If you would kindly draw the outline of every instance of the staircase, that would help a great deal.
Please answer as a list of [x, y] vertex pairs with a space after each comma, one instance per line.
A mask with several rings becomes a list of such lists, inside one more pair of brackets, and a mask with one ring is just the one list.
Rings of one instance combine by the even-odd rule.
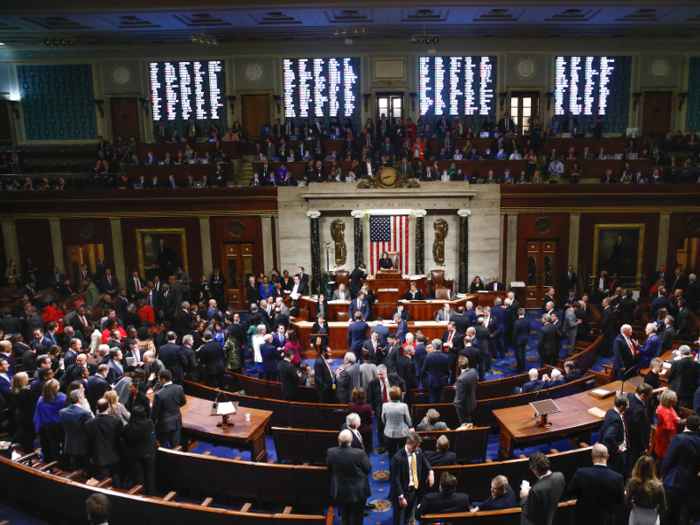
[[253, 177], [253, 156], [243, 156], [242, 159], [235, 168], [236, 180], [238, 185], [246, 187], [248, 186]]

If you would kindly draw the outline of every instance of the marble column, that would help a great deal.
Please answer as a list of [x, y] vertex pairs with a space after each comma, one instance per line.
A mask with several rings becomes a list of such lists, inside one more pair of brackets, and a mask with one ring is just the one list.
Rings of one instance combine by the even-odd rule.
[[125, 283], [126, 281], [126, 270], [124, 258], [123, 241], [121, 222], [121, 219], [110, 219], [110, 222], [112, 234], [112, 241], [114, 256], [114, 261], [115, 265], [114, 272], [120, 282]]
[[365, 214], [364, 210], [352, 210], [351, 215], [354, 219], [354, 263], [356, 268], [362, 263], [364, 263], [364, 243], [363, 226], [362, 221]]
[[308, 211], [307, 214], [310, 220], [311, 252], [312, 271], [311, 272], [312, 280], [310, 290], [312, 294], [318, 294], [321, 285], [322, 285], [321, 262], [321, 248], [320, 243], [319, 220], [318, 220], [321, 214], [319, 211]]
[[468, 272], [469, 240], [468, 217], [471, 215], [472, 211], [468, 209], [461, 209], [456, 212], [460, 218], [459, 245], [459, 274], [458, 293], [468, 293], [469, 289]]
[[210, 275], [213, 270], [212, 249], [211, 238], [210, 221], [208, 216], [199, 218], [202, 262], [203, 273], [206, 275]]
[[415, 275], [423, 275], [425, 272], [425, 243], [424, 218], [427, 213], [424, 209], [412, 210], [413, 215], [416, 217], [415, 244]]
[[15, 260], [18, 270], [21, 265], [15, 223], [14, 219], [3, 219], [1, 222], [6, 256], [8, 261]]
[[[569, 242], [568, 261], [566, 266], [573, 265], [575, 272], [578, 268], [579, 246], [580, 222], [581, 218], [581, 213], [570, 213], [570, 220]], [[583, 276], [583, 283], [587, 282], [587, 276]]]
[[49, 223], [52, 242], [52, 249], [54, 261], [54, 266], [58, 267], [62, 273], [66, 273], [66, 269], [64, 261], [62, 236], [61, 232], [60, 221], [59, 219], [49, 219]]
[[659, 213], [659, 231], [657, 247], [657, 252], [656, 269], [662, 265], [667, 265], [667, 257], [670, 222], [670, 213]]
[[517, 247], [518, 235], [518, 213], [508, 213], [507, 230], [506, 263], [504, 282], [507, 290], [511, 282], [516, 280]]
[[273, 253], [272, 244], [274, 241], [272, 238], [272, 217], [261, 217], [261, 228], [262, 238], [269, 240], [263, 243], [263, 267], [266, 274], [275, 266], [273, 259]]

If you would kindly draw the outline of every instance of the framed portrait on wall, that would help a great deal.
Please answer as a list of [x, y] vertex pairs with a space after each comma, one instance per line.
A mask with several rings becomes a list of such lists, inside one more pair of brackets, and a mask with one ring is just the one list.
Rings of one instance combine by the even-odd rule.
[[167, 282], [168, 277], [176, 273], [178, 267], [182, 267], [184, 272], [188, 272], [186, 233], [184, 228], [167, 228], [163, 229], [136, 229], [138, 262], [140, 275], [148, 281], [158, 275], [162, 282]]
[[642, 268], [645, 228], [645, 224], [596, 224], [594, 232], [593, 274], [597, 276], [601, 270], [606, 270], [610, 277], [617, 275], [621, 283], [628, 286], [633, 286], [642, 281]]

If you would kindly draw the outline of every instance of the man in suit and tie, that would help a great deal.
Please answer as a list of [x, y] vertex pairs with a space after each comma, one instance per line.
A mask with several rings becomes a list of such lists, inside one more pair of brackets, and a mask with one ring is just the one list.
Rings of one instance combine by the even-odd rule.
[[567, 345], [568, 351], [574, 353], [578, 330], [578, 325], [583, 322], [577, 318], [576, 313], [580, 307], [579, 302], [574, 302], [571, 308], [566, 309], [564, 312], [564, 317], [562, 325], [562, 335], [566, 337], [568, 341]]
[[548, 312], [548, 308], [547, 307], [548, 303], [552, 302], [552, 303], [556, 304], [554, 296], [555, 294], [555, 289], [551, 287], [550, 287], [548, 291], [543, 300], [543, 302], [541, 308], [541, 313], [544, 314]]
[[[197, 351], [200, 362], [204, 367], [206, 375], [206, 385], [213, 388], [224, 389], [225, 381], [224, 353], [221, 343], [214, 341], [212, 334], [209, 330], [205, 330], [202, 337], [204, 343]], [[164, 345], [160, 350], [161, 359], [168, 370], [172, 370], [168, 367], [168, 363], [173, 363], [178, 368], [182, 367], [183, 369], [187, 367], [187, 362], [186, 357], [182, 348], [169, 340], [168, 344]], [[163, 348], [169, 347], [167, 351], [167, 364], [163, 357]], [[185, 358], [185, 362], [181, 362], [181, 356]]]
[[379, 340], [379, 333], [376, 331], [370, 331], [370, 338], [362, 344], [362, 352], [366, 351], [370, 353], [373, 362], [376, 362], [376, 356], [383, 352], [386, 345]]
[[652, 359], [661, 356], [662, 341], [656, 333], [657, 328], [655, 323], [648, 323], [645, 328], [645, 331], [647, 338], [643, 346], [636, 340], [632, 339], [637, 354], [636, 359], [636, 364], [640, 369], [649, 367]]
[[401, 448], [392, 458], [390, 463], [391, 485], [389, 497], [393, 507], [393, 525], [400, 525], [408, 524], [415, 506], [417, 494], [421, 481], [427, 477], [428, 484], [432, 487], [434, 483], [434, 474], [420, 446], [422, 439], [416, 432], [411, 431], [408, 435], [405, 447]]
[[48, 352], [51, 346], [58, 345], [57, 335], [58, 329], [58, 323], [51, 321], [46, 327], [46, 331], [43, 336], [42, 343]]
[[[441, 435], [436, 441], [436, 446], [434, 451], [426, 451], [426, 458], [432, 467], [441, 466], [447, 466], [456, 465], [456, 454], [449, 451], [450, 444], [449, 440], [445, 435]], [[446, 426], [443, 422], [442, 424]]]
[[118, 280], [112, 273], [110, 269], [105, 269], [105, 276], [103, 277], [101, 282], [103, 290], [111, 296], [115, 298], [119, 289], [119, 284]]
[[105, 364], [98, 365], [96, 374], [88, 377], [88, 401], [93, 411], [95, 411], [97, 401], [103, 397], [104, 393], [112, 389], [111, 385], [106, 378], [109, 371], [109, 366]]
[[384, 423], [382, 419], [382, 410], [383, 404], [388, 402], [390, 389], [394, 386], [398, 386], [402, 392], [406, 393], [406, 385], [402, 378], [395, 373], [388, 373], [387, 365], [379, 365], [377, 368], [377, 377], [370, 381], [368, 389], [368, 401], [371, 405], [377, 421], [377, 432], [379, 444], [379, 454], [384, 454], [386, 450], [386, 442], [384, 434]]
[[70, 406], [59, 411], [59, 416], [65, 432], [64, 453], [70, 456], [72, 460], [74, 469], [85, 469], [88, 465], [88, 452], [86, 440], [85, 425], [93, 416], [91, 412], [85, 410], [80, 406], [84, 401], [84, 391], [79, 389], [71, 392], [70, 397]]
[[396, 373], [405, 381], [407, 390], [418, 388], [417, 378], [414, 360], [415, 352], [415, 348], [412, 344], [408, 344], [408, 339], [404, 349], [405, 355], [398, 354], [396, 369]]
[[320, 353], [317, 357], [314, 365], [315, 379], [314, 386], [318, 396], [318, 403], [335, 403], [336, 401], [333, 390], [333, 378], [334, 374], [330, 366], [329, 361], [331, 357], [331, 347], [322, 348]]
[[563, 496], [577, 499], [574, 525], [586, 525], [594, 523], [604, 525], [613, 524], [615, 505], [623, 504], [625, 495], [622, 475], [614, 471], [607, 466], [608, 456], [607, 446], [597, 442], [592, 449], [592, 456], [593, 466], [579, 468], [575, 473]]
[[106, 378], [108, 382], [112, 385], [116, 384], [118, 380], [124, 376], [124, 369], [122, 363], [121, 363], [123, 355], [121, 349], [113, 346], [109, 351], [108, 374]]
[[406, 157], [403, 157], [400, 164], [396, 168], [400, 175], [405, 176], [408, 178], [414, 178], [415, 176], [412, 166]]
[[468, 425], [472, 424], [472, 415], [477, 406], [476, 399], [477, 374], [475, 368], [470, 368], [468, 359], [464, 356], [460, 356], [458, 361], [460, 372], [455, 385], [456, 390], [455, 394], [454, 405], [461, 425]]
[[[348, 329], [347, 342], [349, 348], [351, 352], [354, 352], [357, 361], [361, 356], [363, 342], [367, 340], [367, 332], [370, 326], [363, 320], [363, 315], [360, 311], [356, 311], [353, 316], [354, 322], [351, 323]], [[354, 303], [357, 300], [353, 300]]]
[[561, 496], [565, 489], [566, 483], [564, 476], [561, 472], [551, 472], [549, 460], [542, 452], [536, 452], [529, 457], [530, 468], [538, 479], [532, 487], [522, 488], [520, 493], [522, 512], [521, 523], [527, 525], [551, 524]]
[[610, 301], [608, 297], [603, 299], [602, 305], [603, 309], [598, 324], [598, 330], [603, 336], [600, 348], [600, 353], [601, 357], [609, 357], [611, 352], [613, 342], [616, 329], [614, 318], [614, 310], [610, 305]]
[[435, 319], [439, 322], [451, 321], [454, 314], [449, 303], [445, 303], [442, 309], [437, 312]]
[[503, 285], [499, 280], [498, 276], [494, 276], [492, 282], [487, 285], [487, 290], [490, 291], [501, 291], [505, 290]]
[[158, 350], [158, 357], [162, 362], [166, 369], [171, 372], [171, 376], [170, 380], [178, 386], [184, 381], [184, 370], [187, 365], [187, 360], [185, 355], [180, 346], [176, 344], [177, 338], [177, 334], [173, 331], [169, 331], [166, 335], [167, 343], [161, 346]]
[[485, 373], [487, 371], [491, 373], [490, 367], [491, 359], [490, 349], [491, 333], [489, 329], [484, 324], [484, 317], [477, 317], [476, 324], [473, 328], [476, 336], [480, 359], [479, 362], [479, 381], [484, 381]]
[[278, 363], [278, 367], [284, 399], [286, 401], [299, 401], [299, 381], [300, 373], [297, 369], [291, 362], [295, 355], [295, 351], [292, 349], [287, 349], [284, 354], [284, 359]]
[[632, 324], [634, 321], [634, 313], [637, 306], [636, 302], [633, 297], [633, 293], [631, 290], [627, 290], [624, 297], [622, 297], [618, 304], [617, 308], [618, 318], [622, 324]]
[[74, 329], [76, 333], [80, 333], [84, 335], [84, 332], [87, 327], [91, 326], [92, 321], [86, 314], [86, 309], [82, 306], [77, 309], [76, 314], [70, 320], [69, 325]]
[[491, 485], [490, 490], [491, 494], [487, 499], [482, 502], [474, 502], [470, 513], [485, 512], [507, 509], [515, 507], [515, 492], [509, 484], [508, 478], [502, 475], [498, 475], [491, 480]]
[[364, 263], [362, 263], [352, 271], [349, 277], [350, 281], [350, 292], [353, 297], [358, 293], [362, 286], [361, 280], [367, 278], [366, 271], [366, 267]]
[[659, 266], [659, 270], [654, 273], [652, 280], [652, 285], [656, 283], [660, 280], [666, 281], [667, 280], [669, 276], [664, 265]]
[[338, 288], [338, 289], [333, 292], [332, 301], [350, 301], [350, 293], [346, 289], [345, 283], [341, 283]]
[[54, 267], [53, 272], [50, 278], [49, 283], [51, 287], [55, 292], [59, 290], [60, 287], [66, 279], [65, 275], [61, 273], [58, 267]]
[[672, 291], [672, 292], [678, 289], [686, 290], [685, 289], [687, 286], [688, 282], [687, 278], [683, 274], [682, 268], [676, 268], [674, 275], [671, 279], [671, 286], [666, 288]]
[[339, 447], [327, 449], [326, 466], [332, 474], [330, 492], [334, 500], [338, 502], [342, 525], [359, 525], [363, 523], [365, 504], [371, 493], [367, 476], [373, 470], [367, 454], [363, 451], [352, 447], [353, 437], [352, 432], [347, 429], [340, 432], [338, 439]]
[[368, 319], [370, 314], [370, 307], [369, 302], [365, 300], [365, 296], [364, 292], [360, 291], [356, 295], [355, 299], [351, 301], [348, 311], [348, 315], [350, 319], [356, 318], [356, 313], [360, 312], [363, 319]]
[[537, 353], [540, 357], [541, 365], [547, 365], [556, 366], [558, 361], [558, 350], [560, 347], [561, 336], [556, 328], [551, 322], [551, 317], [548, 313], [542, 316], [543, 325], [539, 333], [537, 348]]
[[502, 119], [499, 120], [498, 125], [498, 129], [499, 133], [506, 135], [510, 133], [516, 133], [516, 126], [513, 120], [508, 112], [505, 112]]
[[577, 274], [575, 273], [572, 265], [569, 265], [566, 272], [563, 275], [561, 281], [562, 286], [562, 290], [566, 291], [571, 290], [576, 290], [577, 286]]
[[676, 359], [673, 363], [668, 373], [668, 380], [670, 387], [678, 396], [678, 403], [680, 407], [693, 409], [693, 398], [700, 376], [700, 364], [692, 358], [690, 347], [685, 344], [679, 347], [680, 353], [680, 359]]
[[186, 398], [182, 387], [172, 383], [172, 373], [168, 370], [161, 370], [158, 375], [158, 381], [161, 387], [154, 395], [152, 404], [151, 417], [155, 424], [155, 432], [160, 445], [164, 447], [173, 448], [180, 445], [180, 441], [182, 424], [182, 419], [180, 408], [186, 404]]
[[622, 395], [615, 398], [614, 403], [614, 407], [608, 410], [604, 419], [602, 427], [599, 434], [598, 442], [606, 446], [609, 455], [608, 464], [611, 469], [623, 476], [626, 474], [627, 470], [629, 442], [629, 434], [624, 416], [629, 406], [629, 401], [627, 396]]
[[347, 352], [344, 357], [344, 365], [338, 370], [336, 381], [336, 393], [339, 404], [346, 404], [350, 403], [352, 391], [359, 386], [360, 372], [359, 365], [355, 354], [351, 352]]
[[456, 492], [457, 484], [457, 479], [448, 472], [442, 472], [439, 484], [439, 492], [426, 494], [423, 498], [422, 502], [416, 507], [416, 521], [423, 515], [446, 513], [454, 513], [465, 512], [470, 509], [469, 498], [467, 494], [459, 493]]
[[624, 478], [630, 477], [639, 457], [648, 451], [650, 443], [651, 418], [647, 409], [647, 404], [652, 395], [652, 386], [642, 381], [637, 388], [636, 393], [626, 393], [629, 402], [628, 409], [624, 412], [624, 417], [629, 437], [628, 467]]
[[132, 302], [137, 300], [137, 296], [143, 289], [146, 283], [139, 275], [137, 271], [132, 272], [132, 277], [127, 280], [126, 290], [127, 294], [127, 298]]
[[613, 346], [613, 366], [616, 372], [614, 381], [620, 379], [628, 369], [634, 365], [636, 351], [633, 343], [631, 339], [632, 329], [631, 325], [623, 325], [620, 330], [620, 334], [615, 340]]
[[121, 488], [121, 472], [120, 463], [121, 439], [123, 431], [123, 425], [120, 419], [109, 416], [109, 402], [103, 398], [96, 402], [96, 417], [85, 422], [86, 450], [90, 458], [90, 469], [94, 478], [98, 480], [102, 480], [108, 477], [112, 477], [112, 487]]
[[531, 324], [525, 317], [525, 310], [521, 307], [518, 311], [518, 319], [513, 326], [513, 334], [512, 338], [514, 346], [514, 352], [516, 360], [516, 369], [517, 373], [525, 373], [525, 368], [526, 346], [528, 342], [531, 329]]
[[687, 307], [687, 301], [682, 298], [677, 300], [678, 312], [676, 316], [677, 320], [678, 333], [680, 341], [690, 341], [691, 339], [692, 324], [691, 315]]
[[675, 320], [672, 316], [668, 315], [664, 320], [664, 328], [659, 334], [659, 338], [661, 341], [661, 354], [662, 354], [672, 349], [674, 339], [676, 335], [676, 331], [673, 325]]
[[672, 439], [661, 469], [660, 477], [663, 481], [666, 496], [667, 508], [665, 522], [671, 524], [687, 525], [690, 521], [690, 510], [695, 506], [693, 502], [697, 494], [698, 482], [698, 474], [700, 470], [700, 438], [696, 435], [700, 427], [700, 415], [692, 414], [687, 418], [685, 431], [675, 435]]
[[658, 311], [663, 308], [670, 312], [671, 304], [667, 296], [668, 294], [667, 289], [662, 287], [663, 288], [659, 288], [659, 294], [657, 298], [653, 300], [650, 307], [649, 316], [652, 321], [656, 320], [658, 315]]
[[451, 376], [456, 377], [456, 364], [459, 353], [464, 346], [464, 339], [458, 330], [454, 320], [459, 315], [454, 315], [448, 323], [448, 327], [443, 334], [441, 339], [443, 350], [447, 353], [449, 358], [448, 363], [450, 370], [454, 372]]
[[[447, 354], [435, 351], [434, 345], [428, 342], [425, 346], [427, 354], [423, 360], [423, 364], [418, 376], [423, 377], [427, 376], [427, 380], [423, 383], [427, 386], [429, 393], [429, 401], [431, 404], [444, 402], [444, 393], [450, 374], [449, 358]], [[452, 331], [457, 339], [462, 339], [457, 336], [456, 332]]]

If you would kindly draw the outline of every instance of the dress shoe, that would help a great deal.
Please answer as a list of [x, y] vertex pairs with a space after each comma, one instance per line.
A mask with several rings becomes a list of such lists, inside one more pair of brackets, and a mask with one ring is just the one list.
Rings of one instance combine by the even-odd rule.
[[365, 517], [369, 516], [370, 512], [367, 510], [365, 510], [364, 513], [364, 517]]
[[365, 505], [365, 509], [368, 510], [372, 510], [376, 508], [376, 505], [372, 503], [368, 503]]
[[380, 455], [382, 455], [386, 453], [386, 449], [381, 447], [377, 449], [376, 453]]

